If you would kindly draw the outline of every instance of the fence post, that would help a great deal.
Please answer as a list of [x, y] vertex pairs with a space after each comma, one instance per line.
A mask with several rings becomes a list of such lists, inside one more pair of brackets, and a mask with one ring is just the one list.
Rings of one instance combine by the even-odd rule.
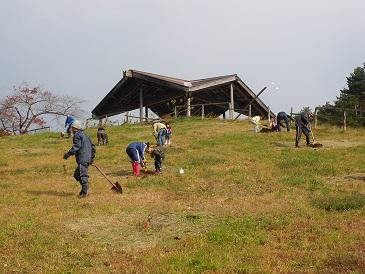
[[291, 107], [290, 115], [292, 118], [293, 114], [293, 107]]
[[317, 129], [318, 117], [318, 110], [319, 109], [315, 108], [314, 121], [314, 129]]
[[202, 106], [202, 121], [204, 118], [205, 113], [203, 112], [205, 112], [204, 105], [203, 103]]
[[343, 115], [343, 130], [346, 131], [346, 121], [347, 119], [346, 114], [346, 110], [344, 110]]
[[129, 113], [127, 110], [126, 115], [126, 120], [125, 120], [128, 125], [129, 121]]
[[270, 106], [268, 106], [268, 107], [268, 125], [270, 125], [271, 116], [270, 113], [271, 115]]
[[177, 106], [175, 106], [174, 109], [174, 115], [176, 119], [177, 117]]

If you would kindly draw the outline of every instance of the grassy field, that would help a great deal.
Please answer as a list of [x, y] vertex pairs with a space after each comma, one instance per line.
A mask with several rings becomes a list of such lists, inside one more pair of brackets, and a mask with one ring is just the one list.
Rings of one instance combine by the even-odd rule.
[[[91, 195], [84, 199], [76, 198], [80, 187], [72, 177], [75, 164], [73, 157], [65, 161], [61, 156], [71, 147], [71, 140], [61, 138], [55, 133], [0, 138], [0, 273], [365, 273], [365, 130], [348, 129], [344, 134], [340, 129], [323, 127], [314, 132], [324, 147], [320, 149], [304, 148], [294, 149], [294, 132], [255, 134], [248, 123], [216, 120], [172, 120], [173, 131], [172, 146], [168, 149], [162, 175], [151, 175], [138, 179], [131, 176], [131, 167], [125, 152], [126, 145], [133, 140], [153, 141], [151, 125], [130, 125], [108, 128], [110, 145], [97, 148], [97, 162], [113, 180], [118, 180], [125, 189], [122, 195], [112, 193], [108, 184], [94, 168], [90, 167]], [[94, 140], [96, 136], [95, 130], [87, 130]], [[149, 159], [148, 168], [153, 169], [153, 162]], [[185, 171], [184, 175], [179, 173], [181, 166]], [[145, 224], [150, 215], [150, 225]]]

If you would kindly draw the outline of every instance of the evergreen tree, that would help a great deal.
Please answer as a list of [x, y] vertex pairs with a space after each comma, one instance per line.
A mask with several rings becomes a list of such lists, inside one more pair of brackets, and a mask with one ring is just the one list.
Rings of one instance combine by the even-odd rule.
[[318, 108], [319, 114], [319, 119], [325, 122], [338, 125], [342, 124], [343, 116], [343, 109], [351, 109], [354, 111], [347, 111], [347, 121], [348, 125], [357, 126], [362, 125], [363, 116], [365, 116], [365, 62], [362, 67], [356, 67], [349, 77], [346, 77], [347, 81], [347, 88], [340, 90], [340, 94], [332, 105], [328, 102], [324, 105]]

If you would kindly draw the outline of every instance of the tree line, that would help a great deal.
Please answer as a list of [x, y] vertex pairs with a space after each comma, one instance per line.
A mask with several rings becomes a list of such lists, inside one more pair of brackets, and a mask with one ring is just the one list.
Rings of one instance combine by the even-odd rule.
[[324, 105], [317, 108], [319, 120], [331, 124], [337, 125], [342, 123], [343, 117], [343, 111], [346, 111], [347, 125], [354, 126], [365, 126], [365, 63], [363, 63], [363, 66], [357, 67], [354, 70], [350, 75], [351, 76], [346, 77], [347, 81], [347, 87], [341, 90], [340, 89], [340, 94], [332, 104], [328, 102]]

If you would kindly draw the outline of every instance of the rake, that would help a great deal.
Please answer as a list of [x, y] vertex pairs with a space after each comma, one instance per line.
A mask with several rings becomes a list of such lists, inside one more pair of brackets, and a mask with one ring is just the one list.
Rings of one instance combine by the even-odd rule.
[[123, 192], [122, 186], [120, 185], [118, 181], [117, 180], [114, 184], [106, 175], [98, 166], [94, 163], [90, 165], [94, 166], [102, 175], [112, 186], [112, 188], [111, 189], [116, 192], [121, 193]]

